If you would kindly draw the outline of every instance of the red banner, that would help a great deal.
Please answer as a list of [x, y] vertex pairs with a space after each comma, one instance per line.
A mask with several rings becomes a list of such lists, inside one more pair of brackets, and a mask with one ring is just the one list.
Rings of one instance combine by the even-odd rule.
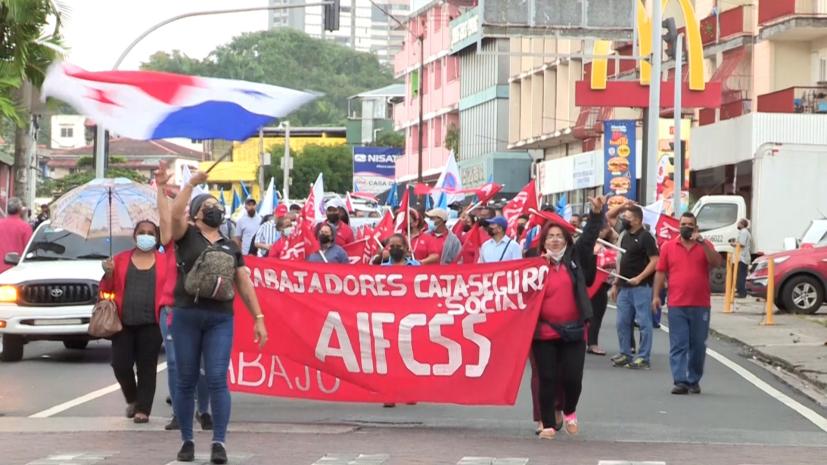
[[680, 221], [677, 219], [667, 215], [660, 214], [656, 227], [656, 232], [655, 237], [659, 247], [665, 243], [679, 236], [680, 234]]
[[252, 319], [237, 299], [234, 343], [229, 380], [233, 390], [265, 395], [336, 401], [371, 402], [427, 402], [484, 405], [510, 405], [515, 403], [539, 312], [547, 269], [543, 259], [525, 260], [473, 266], [374, 267], [362, 265], [309, 264], [248, 257], [248, 263], [270, 337], [262, 353], [253, 342]]

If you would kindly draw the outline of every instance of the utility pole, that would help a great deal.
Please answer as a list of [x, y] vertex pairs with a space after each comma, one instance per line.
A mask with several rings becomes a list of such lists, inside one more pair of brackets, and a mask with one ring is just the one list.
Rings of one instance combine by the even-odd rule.
[[673, 210], [675, 218], [680, 215], [681, 199], [683, 183], [683, 161], [681, 127], [682, 119], [682, 93], [683, 87], [682, 83], [683, 53], [683, 36], [678, 34], [675, 46], [676, 51], [675, 56], [675, 86], [674, 109], [674, 147], [673, 151], [674, 159], [674, 175]]
[[423, 156], [424, 116], [424, 99], [423, 95], [425, 74], [424, 73], [424, 31], [419, 34], [418, 40], [419, 42], [419, 67], [418, 72], [419, 76], [418, 83], [418, 100], [419, 104], [418, 125], [418, 160], [417, 183], [423, 183]]
[[350, 25], [350, 32], [351, 48], [356, 51], [356, 31], [355, 33], [356, 25], [356, 20], [357, 0], [351, 0]]
[[644, 191], [641, 196], [645, 205], [653, 203], [656, 199], [658, 139], [660, 111], [660, 99], [662, 56], [662, 5], [660, 0], [652, 1], [653, 8], [652, 19], [652, 49], [650, 90], [648, 110], [646, 144], [647, 151], [644, 155], [644, 172], [645, 176]]
[[284, 201], [289, 200], [290, 196], [289, 191], [291, 183], [290, 176], [290, 170], [292, 167], [292, 161], [290, 155], [290, 125], [289, 121], [283, 121], [284, 131], [284, 155], [282, 159], [282, 165], [284, 174], [283, 177], [283, 187]]

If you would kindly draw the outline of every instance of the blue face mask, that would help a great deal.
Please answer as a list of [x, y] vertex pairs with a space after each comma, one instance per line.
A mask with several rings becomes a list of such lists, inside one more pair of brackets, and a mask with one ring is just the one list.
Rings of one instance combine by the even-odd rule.
[[136, 237], [136, 244], [138, 248], [142, 251], [147, 252], [154, 249], [156, 247], [157, 241], [156, 237], [153, 235], [141, 234]]
[[429, 219], [427, 219], [426, 222], [428, 226], [428, 231], [430, 232], [434, 232], [436, 229], [435, 225], [433, 220]]

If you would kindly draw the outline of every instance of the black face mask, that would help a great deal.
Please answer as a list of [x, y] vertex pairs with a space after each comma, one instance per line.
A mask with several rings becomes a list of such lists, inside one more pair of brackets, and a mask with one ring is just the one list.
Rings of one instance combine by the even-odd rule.
[[690, 227], [681, 227], [680, 229], [680, 233], [681, 237], [685, 240], [690, 240], [694, 232], [694, 229]]
[[340, 217], [341, 216], [337, 213], [328, 213], [327, 216], [328, 221], [331, 223], [336, 223], [339, 221]]
[[319, 236], [319, 240], [320, 244], [326, 244], [324, 245], [331, 243], [332, 239], [331, 236], [327, 235], [328, 234], [324, 234]]
[[620, 221], [621, 231], [630, 229], [630, 224], [629, 220], [625, 219], [626, 218], [621, 218]]
[[400, 261], [404, 258], [405, 254], [404, 248], [400, 247], [391, 247], [389, 251], [389, 254], [392, 260], [396, 262]]
[[472, 226], [468, 224], [464, 224], [462, 228], [463, 232], [467, 232], [471, 230]]
[[517, 228], [517, 236], [520, 238], [525, 230], [525, 225], [518, 225]]
[[254, 210], [250, 211], [249, 209], [247, 212], [247, 213], [249, 217], [254, 217], [256, 213], [256, 211]]
[[204, 224], [210, 227], [215, 228], [219, 227], [223, 223], [224, 217], [224, 212], [220, 209], [216, 207], [212, 207], [203, 210], [203, 216], [202, 220]]

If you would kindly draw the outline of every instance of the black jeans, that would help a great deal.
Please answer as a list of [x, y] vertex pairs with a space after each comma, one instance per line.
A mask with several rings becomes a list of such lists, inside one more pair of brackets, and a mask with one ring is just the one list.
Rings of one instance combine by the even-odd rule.
[[[124, 326], [123, 330], [112, 337], [112, 366], [117, 380], [125, 397], [126, 403], [136, 403], [136, 412], [150, 415], [154, 398], [156, 386], [157, 366], [162, 340], [160, 329], [157, 324], [135, 326]], [[137, 367], [137, 383], [136, 380], [136, 371]]]
[[736, 285], [737, 293], [737, 297], [743, 298], [747, 296], [746, 285], [746, 280], [748, 273], [749, 266], [745, 263], [739, 260], [738, 265], [738, 272]]
[[591, 303], [593, 311], [593, 316], [589, 324], [588, 337], [588, 345], [593, 346], [598, 345], [598, 338], [604, 315], [607, 308], [608, 300], [608, 292], [611, 287], [609, 284], [603, 284], [592, 298]]
[[564, 342], [560, 340], [544, 341], [536, 339], [533, 343], [532, 348], [539, 376], [539, 395], [541, 419], [545, 428], [555, 424], [556, 395], [559, 387], [563, 397], [563, 414], [571, 414], [575, 412], [581, 392], [585, 358], [585, 341], [571, 342]]

